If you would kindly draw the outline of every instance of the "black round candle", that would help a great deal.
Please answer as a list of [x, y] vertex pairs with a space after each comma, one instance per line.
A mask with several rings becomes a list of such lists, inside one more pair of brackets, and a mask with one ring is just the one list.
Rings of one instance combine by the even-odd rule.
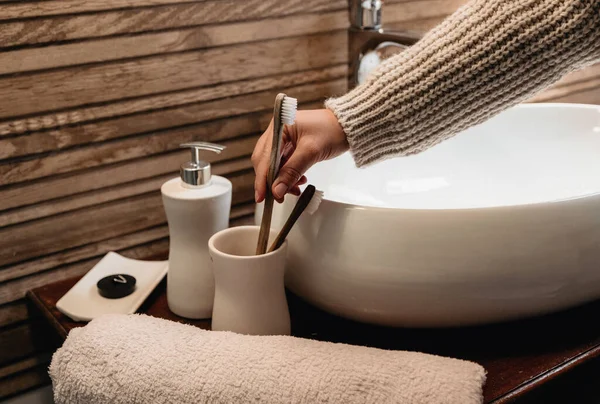
[[98, 281], [97, 286], [100, 295], [106, 298], [115, 299], [125, 297], [131, 294], [135, 289], [136, 280], [133, 276], [125, 274], [116, 274], [105, 277]]

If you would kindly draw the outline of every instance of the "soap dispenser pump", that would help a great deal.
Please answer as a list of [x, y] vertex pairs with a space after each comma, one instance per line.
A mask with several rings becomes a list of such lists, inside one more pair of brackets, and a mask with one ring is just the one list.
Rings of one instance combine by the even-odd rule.
[[214, 279], [208, 249], [208, 241], [211, 236], [228, 227], [231, 206], [232, 186], [231, 182], [225, 178], [211, 174], [210, 163], [200, 160], [201, 151], [208, 151], [219, 153], [224, 150], [225, 146], [204, 142], [190, 142], [179, 146], [191, 149], [192, 159], [180, 166], [180, 176], [165, 182], [161, 188], [162, 197], [168, 223], [170, 240], [169, 255], [169, 269], [167, 275], [167, 298], [169, 309], [179, 316], [192, 319], [203, 319], [211, 317], [214, 297]]

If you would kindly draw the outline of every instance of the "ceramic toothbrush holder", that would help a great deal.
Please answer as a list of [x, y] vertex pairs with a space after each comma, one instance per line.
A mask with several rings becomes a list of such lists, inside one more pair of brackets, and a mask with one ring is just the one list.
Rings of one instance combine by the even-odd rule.
[[[212, 329], [216, 331], [231, 331], [242, 334], [259, 335], [290, 335], [290, 320], [284, 285], [284, 277], [287, 247], [287, 241], [276, 251], [262, 255], [255, 255], [255, 251], [259, 232], [259, 226], [243, 226], [223, 230], [212, 236], [209, 241], [209, 250], [212, 262], [215, 281], [215, 297], [212, 316]], [[276, 231], [272, 230], [269, 243], [277, 236]]]

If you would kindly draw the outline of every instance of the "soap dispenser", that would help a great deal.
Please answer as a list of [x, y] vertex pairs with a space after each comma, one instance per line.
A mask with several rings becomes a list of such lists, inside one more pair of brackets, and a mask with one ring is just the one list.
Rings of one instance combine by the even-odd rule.
[[167, 218], [170, 238], [169, 259], [169, 267], [167, 275], [167, 298], [169, 309], [179, 316], [192, 319], [201, 319], [210, 318], [212, 313], [215, 286], [208, 248], [208, 241], [211, 236], [228, 227], [231, 204], [232, 188], [231, 182], [225, 178], [211, 174], [211, 167], [209, 163], [200, 159], [201, 151], [221, 152], [226, 147], [206, 142], [193, 142], [180, 145], [180, 147], [191, 149], [192, 160], [181, 165], [180, 176], [165, 182], [161, 188], [162, 198]]

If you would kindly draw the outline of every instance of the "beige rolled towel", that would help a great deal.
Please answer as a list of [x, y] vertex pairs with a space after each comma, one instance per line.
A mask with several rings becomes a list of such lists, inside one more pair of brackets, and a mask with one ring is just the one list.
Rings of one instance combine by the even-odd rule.
[[107, 315], [94, 320], [84, 327], [72, 330], [64, 344], [53, 356], [50, 370], [56, 403], [115, 404], [184, 403], [378, 403], [453, 403], [460, 404], [481, 403], [486, 371], [476, 363], [413, 352], [392, 351], [283, 336], [248, 336], [225, 332], [214, 332], [143, 315]]

